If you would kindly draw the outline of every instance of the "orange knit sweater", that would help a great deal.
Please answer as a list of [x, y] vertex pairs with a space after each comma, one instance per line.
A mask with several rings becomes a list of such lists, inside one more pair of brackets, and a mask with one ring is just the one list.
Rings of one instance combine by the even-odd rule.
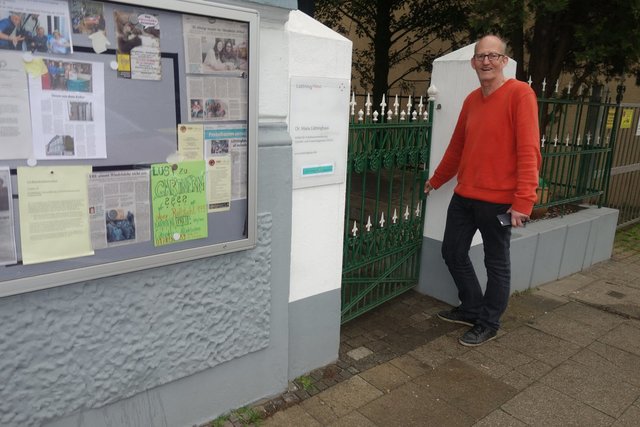
[[530, 215], [535, 202], [541, 158], [539, 144], [538, 112], [536, 95], [526, 83], [510, 79], [494, 92], [485, 98], [479, 88], [468, 95], [463, 104], [456, 127], [444, 156], [430, 180], [432, 187], [436, 189], [458, 174], [458, 183], [454, 191], [461, 196], [494, 203], [511, 204], [513, 210]]

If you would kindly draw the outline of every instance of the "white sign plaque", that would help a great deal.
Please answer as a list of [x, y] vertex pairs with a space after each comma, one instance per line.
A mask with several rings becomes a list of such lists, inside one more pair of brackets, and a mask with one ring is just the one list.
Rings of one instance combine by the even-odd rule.
[[348, 137], [349, 107], [349, 79], [343, 79], [308, 77], [291, 77], [289, 130], [293, 143], [293, 189], [340, 183], [345, 180]]

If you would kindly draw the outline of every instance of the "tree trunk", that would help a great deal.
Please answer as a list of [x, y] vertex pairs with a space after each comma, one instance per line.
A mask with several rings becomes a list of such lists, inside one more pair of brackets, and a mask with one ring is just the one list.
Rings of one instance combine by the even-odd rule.
[[377, 0], [377, 10], [375, 30], [375, 34], [373, 42], [375, 47], [374, 52], [373, 85], [373, 94], [374, 110], [379, 110], [379, 105], [382, 99], [382, 95], [387, 93], [388, 89], [388, 78], [390, 66], [391, 31], [390, 27], [391, 17], [391, 0]]
[[[540, 96], [549, 97], [554, 91], [556, 82], [560, 75], [562, 68], [563, 58], [567, 55], [569, 43], [571, 36], [568, 32], [568, 27], [562, 24], [566, 17], [562, 14], [553, 15], [547, 14], [542, 16], [538, 16], [536, 20], [531, 48], [529, 66], [529, 74], [531, 78], [534, 91]], [[543, 92], [543, 83], [546, 79], [546, 85]]]
[[298, 9], [311, 17], [314, 17], [315, 9], [315, 0], [298, 0]]

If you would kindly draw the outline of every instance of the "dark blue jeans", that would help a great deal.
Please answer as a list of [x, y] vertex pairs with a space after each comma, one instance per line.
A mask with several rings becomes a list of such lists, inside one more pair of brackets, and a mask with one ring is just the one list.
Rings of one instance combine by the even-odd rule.
[[[511, 227], [502, 227], [496, 216], [507, 211], [511, 205], [491, 203], [467, 198], [454, 194], [449, 205], [442, 248], [442, 255], [457, 287], [462, 311], [471, 319], [475, 319], [477, 323], [497, 330], [500, 325], [500, 318], [506, 309], [510, 292], [510, 247]], [[471, 243], [476, 230], [480, 231], [483, 240], [484, 252], [484, 262], [487, 272], [487, 285], [484, 295], [469, 256]]]

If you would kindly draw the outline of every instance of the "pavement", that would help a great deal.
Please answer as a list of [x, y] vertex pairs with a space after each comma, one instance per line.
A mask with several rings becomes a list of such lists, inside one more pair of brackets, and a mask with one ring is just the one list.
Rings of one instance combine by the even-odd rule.
[[[617, 244], [611, 259], [576, 274], [512, 296], [497, 338], [478, 347], [471, 348], [460, 345], [457, 340], [467, 328], [438, 320], [436, 312], [450, 307], [443, 303], [411, 291], [342, 326], [339, 359], [334, 363], [294, 380], [285, 394], [252, 407], [266, 418], [259, 424], [265, 427], [366, 426], [640, 426], [640, 250], [628, 250]], [[227, 421], [233, 425], [243, 425], [237, 419]]]

